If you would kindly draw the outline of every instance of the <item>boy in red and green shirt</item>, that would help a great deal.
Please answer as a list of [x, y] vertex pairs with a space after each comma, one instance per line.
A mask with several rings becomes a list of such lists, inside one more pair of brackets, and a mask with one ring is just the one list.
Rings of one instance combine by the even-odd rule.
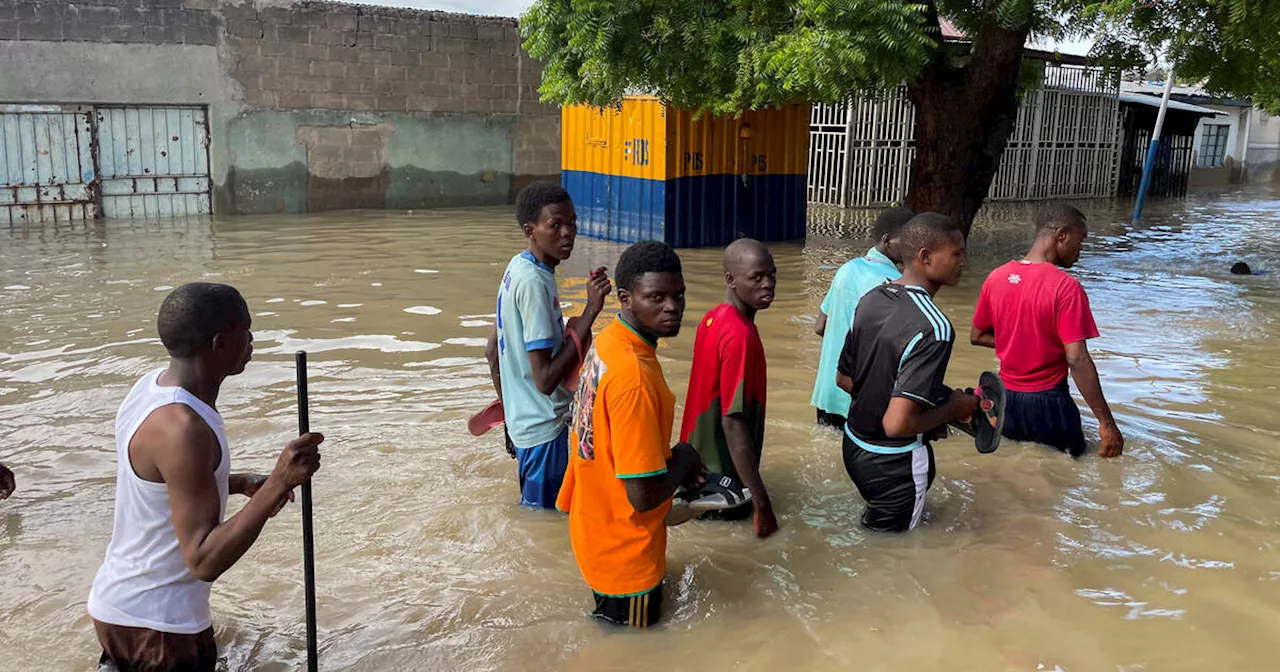
[[777, 531], [778, 524], [759, 471], [764, 435], [767, 378], [765, 352], [753, 319], [758, 311], [769, 307], [775, 296], [776, 268], [769, 250], [758, 241], [743, 238], [725, 248], [724, 266], [727, 289], [726, 301], [707, 313], [698, 324], [680, 439], [693, 445], [708, 470], [728, 476], [749, 489], [752, 501], [737, 508], [705, 514], [709, 518], [740, 519], [753, 512], [755, 534], [762, 539]]

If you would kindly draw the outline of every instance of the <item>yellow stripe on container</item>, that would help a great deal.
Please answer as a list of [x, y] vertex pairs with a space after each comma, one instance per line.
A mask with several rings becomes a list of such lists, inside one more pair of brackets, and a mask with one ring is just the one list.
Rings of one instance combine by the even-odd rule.
[[598, 108], [579, 105], [563, 107], [562, 112], [562, 169], [653, 180], [667, 180], [667, 154], [666, 150], [667, 110], [657, 98], [625, 98], [620, 109], [611, 107]]
[[810, 106], [795, 104], [776, 109], [748, 111], [737, 117], [704, 115], [695, 121], [693, 112], [682, 110], [670, 110], [667, 139], [668, 178], [716, 175], [791, 175], [804, 174], [807, 168]]

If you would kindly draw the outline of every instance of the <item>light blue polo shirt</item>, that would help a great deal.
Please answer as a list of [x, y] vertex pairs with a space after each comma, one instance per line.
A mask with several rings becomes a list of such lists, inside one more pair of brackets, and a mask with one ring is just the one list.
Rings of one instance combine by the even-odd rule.
[[837, 270], [830, 288], [821, 305], [821, 310], [827, 317], [818, 369], [810, 405], [825, 412], [842, 416], [847, 415], [851, 401], [850, 395], [839, 388], [835, 382], [839, 357], [848, 333], [852, 327], [855, 309], [859, 300], [870, 290], [886, 282], [900, 278], [901, 274], [893, 262], [885, 255], [873, 247], [862, 257], [849, 260]]
[[549, 396], [541, 393], [536, 386], [528, 353], [533, 350], [550, 349], [553, 356], [561, 349], [564, 327], [554, 270], [538, 261], [526, 250], [512, 258], [504, 274], [497, 296], [497, 316], [499, 363], [505, 420], [508, 433], [516, 448], [529, 448], [554, 441], [566, 426], [571, 396], [561, 385]]

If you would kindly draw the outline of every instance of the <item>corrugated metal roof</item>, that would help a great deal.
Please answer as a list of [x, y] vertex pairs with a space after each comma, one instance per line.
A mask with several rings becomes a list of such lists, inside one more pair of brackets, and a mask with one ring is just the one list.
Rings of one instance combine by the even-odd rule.
[[[1161, 97], [1143, 94], [1122, 92], [1119, 96], [1119, 101], [1122, 103], [1138, 104], [1156, 107], [1160, 107], [1162, 101]], [[1209, 116], [1225, 115], [1227, 113], [1212, 109], [1174, 100], [1169, 100], [1169, 108]]]

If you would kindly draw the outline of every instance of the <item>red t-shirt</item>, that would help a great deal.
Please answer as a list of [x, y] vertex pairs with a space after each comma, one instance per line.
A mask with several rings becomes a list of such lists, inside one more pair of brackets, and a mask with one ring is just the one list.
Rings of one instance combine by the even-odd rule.
[[698, 325], [680, 436], [697, 450], [707, 468], [740, 481], [731, 457], [721, 420], [723, 416], [740, 414], [747, 426], [750, 440], [758, 463], [761, 455], [764, 431], [767, 378], [765, 354], [757, 327], [730, 304], [722, 303], [707, 313]]
[[999, 375], [1008, 389], [1020, 392], [1036, 392], [1051, 389], [1066, 377], [1068, 370], [1064, 345], [1097, 337], [1099, 333], [1091, 312], [1087, 295], [1078, 281], [1053, 264], [1011, 261], [993, 270], [983, 284], [972, 324], [979, 331], [994, 330], [997, 356], [1000, 362]]

